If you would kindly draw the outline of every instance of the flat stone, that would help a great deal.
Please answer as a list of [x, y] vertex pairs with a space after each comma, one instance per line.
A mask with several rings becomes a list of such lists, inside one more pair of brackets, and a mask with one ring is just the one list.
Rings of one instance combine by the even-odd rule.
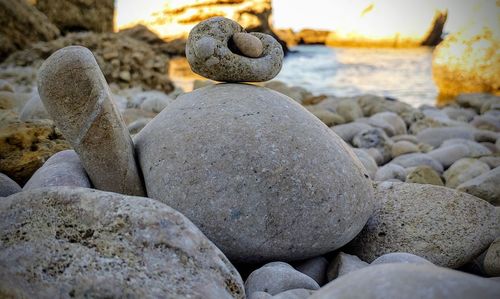
[[410, 154], [407, 154], [399, 156], [392, 160], [391, 163], [397, 164], [405, 168], [420, 166], [429, 166], [439, 173], [443, 173], [443, 167], [440, 162], [439, 162], [427, 154], [419, 153], [414, 153]]
[[52, 156], [44, 163], [42, 167], [38, 169], [23, 187], [23, 191], [46, 187], [65, 186], [70, 186], [91, 188], [91, 184], [78, 156], [74, 150], [66, 150], [57, 153]]
[[307, 275], [315, 280], [320, 286], [326, 283], [326, 271], [328, 266], [328, 262], [325, 257], [320, 256], [318, 257], [312, 258], [301, 262], [295, 266], [295, 269], [302, 273]]
[[394, 263], [370, 266], [341, 277], [331, 282], [313, 294], [309, 299], [354, 298], [360, 298], [373, 299], [377, 298], [394, 299], [404, 298], [411, 299], [427, 298], [432, 299], [444, 298], [471, 299], [477, 298], [479, 293], [481, 298], [490, 299], [496, 299], [500, 291], [500, 284], [489, 279], [446, 268], [424, 265]]
[[432, 263], [425, 259], [419, 256], [410, 253], [402, 252], [394, 252], [392, 253], [384, 254], [373, 261], [370, 265], [384, 264], [393, 263], [418, 264], [429, 265], [433, 265]]
[[280, 262], [274, 262], [265, 265], [251, 273], [245, 283], [245, 288], [246, 294], [252, 295], [254, 292], [263, 291], [268, 293], [271, 295], [275, 295], [288, 290], [300, 288], [315, 290], [320, 288], [318, 284], [310, 277], [294, 269], [293, 267], [286, 263]]
[[425, 184], [429, 184], [439, 186], [444, 186], [443, 182], [440, 176], [434, 169], [429, 166], [418, 166], [408, 172], [405, 182], [410, 183]]
[[260, 40], [263, 47], [262, 54], [257, 58], [253, 58], [240, 55], [232, 51], [228, 46], [228, 42], [235, 34], [244, 32], [243, 28], [237, 23], [229, 19], [221, 17], [213, 17], [201, 22], [190, 31], [186, 46], [186, 56], [192, 71], [211, 80], [229, 82], [256, 82], [267, 81], [275, 77], [281, 69], [284, 55], [282, 47], [272, 36], [262, 33], [256, 32], [248, 34]]
[[378, 207], [362, 231], [344, 250], [369, 262], [384, 254], [394, 252], [405, 252], [417, 255], [424, 258], [437, 265], [454, 268], [462, 266], [474, 257], [480, 254], [494, 239], [498, 231], [498, 216], [494, 206], [476, 197], [448, 188], [430, 185], [403, 183], [394, 183], [384, 182], [375, 184], [375, 195]]
[[[236, 270], [218, 248], [211, 242], [182, 214], [155, 200], [83, 188], [65, 187], [51, 187], [17, 193], [0, 201], [0, 267], [0, 294], [21, 294], [27, 298], [38, 298], [42, 293], [47, 298], [71, 297], [80, 298], [88, 297], [101, 298], [245, 298], [242, 279]], [[2, 277], [11, 277], [7, 281]]]
[[14, 194], [22, 191], [22, 188], [13, 180], [6, 175], [2, 173], [0, 173], [0, 197], [6, 197], [12, 194]]
[[39, 69], [38, 78], [38, 90], [45, 107], [63, 134], [78, 154], [84, 167], [94, 186], [98, 189], [132, 195], [145, 195], [140, 175], [134, 158], [135, 154], [132, 140], [116, 106], [113, 102], [109, 88], [103, 75], [91, 51], [81, 46], [70, 46], [57, 51], [46, 60]]
[[357, 256], [348, 254], [341, 252], [339, 252], [335, 258], [331, 262], [327, 270], [327, 277], [329, 282], [339, 277], [362, 268], [369, 266], [369, 264], [359, 259]]
[[180, 96], [136, 135], [134, 139], [147, 190], [148, 196], [168, 204], [186, 215], [232, 260], [243, 262], [258, 262], [276, 260], [299, 260], [324, 254], [342, 246], [348, 242], [361, 230], [372, 211], [372, 187], [364, 168], [351, 150], [327, 127], [294, 101], [278, 93], [262, 87], [240, 84], [220, 84], [198, 89]]
[[446, 182], [446, 187], [455, 188], [459, 185], [478, 176], [482, 174], [490, 171], [490, 167], [485, 163], [473, 158], [464, 158], [457, 161], [442, 174]]
[[457, 186], [457, 190], [468, 193], [483, 199], [489, 202], [494, 205], [499, 206], [500, 204], [500, 166], [491, 170], [461, 184]]

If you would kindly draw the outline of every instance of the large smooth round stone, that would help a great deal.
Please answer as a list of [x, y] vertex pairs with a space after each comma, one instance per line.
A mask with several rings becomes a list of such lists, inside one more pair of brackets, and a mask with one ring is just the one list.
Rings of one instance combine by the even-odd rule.
[[356, 236], [366, 222], [372, 211], [372, 186], [364, 169], [353, 153], [337, 135], [293, 100], [281, 94], [262, 87], [239, 84], [221, 84], [198, 89], [181, 96], [149, 123], [135, 138], [136, 148], [149, 197], [160, 200], [185, 214], [231, 259], [242, 262], [303, 259], [320, 255], [340, 247]]
[[244, 287], [240, 276], [224, 255], [183, 215], [162, 203], [148, 198], [134, 197], [84, 188], [64, 187], [51, 187], [18, 193], [0, 201], [0, 297], [13, 298], [216, 298], [244, 298]]
[[371, 266], [355, 271], [334, 280], [313, 294], [309, 299], [328, 299], [335, 298], [342, 299], [353, 298], [376, 299], [380, 298], [389, 299], [398, 299], [402, 298], [413, 299], [439, 299], [443, 298], [466, 299], [473, 299], [477, 298], [492, 299], [497, 298], [500, 293], [500, 284], [489, 279], [450, 269], [428, 265], [422, 265], [395, 263]]

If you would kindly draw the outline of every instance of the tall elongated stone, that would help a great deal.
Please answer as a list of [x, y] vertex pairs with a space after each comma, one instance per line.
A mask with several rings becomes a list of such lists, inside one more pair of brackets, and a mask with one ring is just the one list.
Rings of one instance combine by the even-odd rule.
[[136, 164], [133, 143], [119, 112], [112, 100], [110, 90], [100, 69], [91, 51], [81, 46], [71, 46], [59, 50], [52, 54], [42, 65], [38, 74], [38, 90], [45, 107], [58, 126], [80, 157], [81, 161], [93, 184], [98, 189], [131, 195], [145, 195], [140, 173]]

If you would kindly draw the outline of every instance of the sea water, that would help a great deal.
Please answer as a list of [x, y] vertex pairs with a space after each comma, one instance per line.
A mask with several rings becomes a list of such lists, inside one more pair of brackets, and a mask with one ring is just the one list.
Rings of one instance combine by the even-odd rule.
[[435, 105], [438, 92], [432, 78], [431, 62], [432, 58], [432, 48], [404, 49], [352, 48], [335, 48], [323, 46], [309, 45], [293, 47], [291, 52], [286, 56], [281, 73], [274, 79], [282, 81], [290, 85], [303, 87], [317, 95], [322, 94], [340, 96], [355, 96], [365, 94], [372, 94], [394, 98], [417, 107], [423, 104]]

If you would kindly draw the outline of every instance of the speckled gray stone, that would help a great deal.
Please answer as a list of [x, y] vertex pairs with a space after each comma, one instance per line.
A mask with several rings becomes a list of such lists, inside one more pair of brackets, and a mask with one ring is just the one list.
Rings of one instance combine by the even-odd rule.
[[90, 188], [91, 184], [78, 156], [74, 150], [65, 150], [55, 154], [46, 161], [41, 168], [37, 170], [23, 187], [24, 191], [38, 188], [60, 186], [70, 186]]
[[286, 263], [280, 262], [274, 262], [265, 265], [251, 273], [245, 282], [245, 288], [246, 294], [252, 295], [254, 292], [263, 291], [268, 293], [271, 295], [275, 295], [288, 290], [300, 288], [315, 290], [320, 288], [318, 284], [310, 277], [294, 269], [293, 267]]
[[489, 244], [493, 241], [499, 228], [498, 216], [494, 206], [476, 197], [448, 188], [431, 185], [383, 182], [374, 184], [377, 208], [360, 234], [344, 249], [348, 252], [358, 256], [369, 263], [383, 254], [394, 252], [408, 252], [422, 257], [437, 265], [455, 268], [463, 265], [486, 249]]
[[0, 173], [0, 197], [5, 197], [18, 192], [22, 191], [22, 189], [16, 182], [6, 175], [2, 173]]
[[78, 154], [94, 186], [98, 189], [132, 195], [145, 195], [140, 175], [135, 160], [132, 140], [117, 108], [113, 102], [109, 88], [101, 71], [91, 51], [86, 48], [78, 46], [71, 46], [59, 50], [52, 54], [41, 66], [38, 73], [38, 90], [45, 107], [63, 134]]
[[239, 54], [231, 49], [229, 44], [234, 34], [244, 32], [244, 29], [237, 23], [229, 19], [221, 17], [214, 17], [201, 22], [192, 29], [189, 35], [186, 46], [186, 56], [193, 72], [212, 80], [228, 82], [258, 82], [270, 80], [276, 76], [281, 69], [284, 55], [281, 45], [271, 36], [266, 34], [255, 32], [249, 34], [257, 38], [262, 42], [263, 48], [262, 54], [257, 58], [247, 57]]
[[327, 127], [293, 100], [281, 94], [262, 87], [242, 84], [220, 84], [202, 88], [180, 96], [154, 119], [134, 138], [149, 197], [162, 201], [185, 214], [232, 260], [251, 262], [278, 260], [299, 260], [320, 255], [340, 247], [350, 241], [361, 229], [372, 212], [372, 187], [364, 168], [349, 148]]
[[489, 279], [446, 268], [426, 265], [419, 265], [395, 263], [371, 266], [351, 273], [334, 280], [313, 294], [309, 299], [330, 299], [334, 298], [343, 299], [352, 298], [375, 299], [381, 298], [388, 299], [398, 299], [402, 298], [411, 299], [439, 299], [443, 298], [470, 299], [482, 298], [487, 299], [496, 299], [500, 293], [500, 284]]
[[391, 253], [385, 254], [379, 257], [372, 262], [371, 265], [394, 263], [420, 264], [433, 265], [432, 263], [425, 259], [419, 256], [413, 254], [402, 252], [395, 252]]
[[327, 270], [327, 278], [329, 282], [339, 277], [362, 268], [369, 266], [369, 264], [361, 260], [357, 256], [344, 253], [345, 252], [339, 252], [336, 256], [331, 262]]
[[0, 201], [0, 273], [11, 278], [7, 281], [0, 279], [0, 294], [21, 293], [23, 298], [218, 298], [245, 298], [243, 283], [238, 273], [222, 253], [182, 214], [159, 202], [148, 198], [134, 197], [84, 188], [52, 187], [18, 193]]

